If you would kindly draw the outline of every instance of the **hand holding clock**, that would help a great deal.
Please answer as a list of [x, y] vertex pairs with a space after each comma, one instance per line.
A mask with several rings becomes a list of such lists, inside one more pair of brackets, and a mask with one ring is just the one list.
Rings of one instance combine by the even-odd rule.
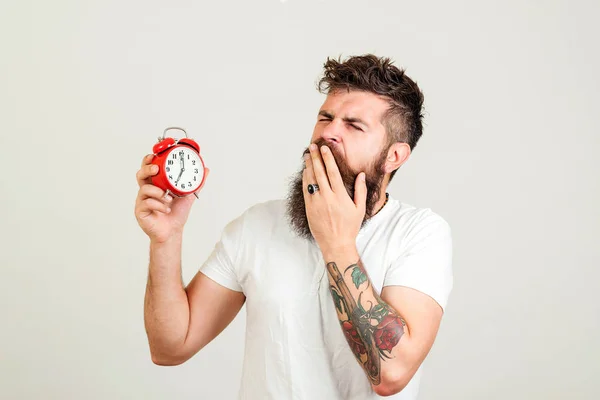
[[[159, 167], [150, 163], [155, 155], [149, 154], [143, 158], [141, 168], [137, 171], [136, 176], [139, 189], [135, 205], [135, 215], [139, 225], [152, 241], [161, 243], [166, 241], [176, 235], [181, 234], [188, 217], [195, 198], [194, 196], [188, 196], [180, 198], [167, 195], [165, 191], [151, 183], [151, 177], [156, 175], [159, 171]], [[205, 178], [207, 178], [210, 170], [207, 168], [204, 169]], [[183, 156], [180, 160], [183, 172], [184, 166]], [[205, 183], [205, 181], [197, 190], [201, 190]]]

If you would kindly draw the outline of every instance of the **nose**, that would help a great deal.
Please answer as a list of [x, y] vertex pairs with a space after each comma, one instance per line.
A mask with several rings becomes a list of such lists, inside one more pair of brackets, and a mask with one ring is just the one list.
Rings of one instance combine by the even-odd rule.
[[321, 135], [323, 139], [329, 143], [333, 143], [338, 144], [341, 142], [342, 134], [342, 126], [340, 126], [339, 121], [335, 120], [330, 121], [323, 130]]

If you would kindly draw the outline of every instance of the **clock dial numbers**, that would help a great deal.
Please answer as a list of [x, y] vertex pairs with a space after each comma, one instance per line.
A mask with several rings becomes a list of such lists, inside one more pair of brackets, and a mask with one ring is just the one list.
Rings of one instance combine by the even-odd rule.
[[165, 170], [169, 183], [181, 191], [188, 192], [196, 191], [202, 181], [204, 172], [201, 161], [197, 153], [189, 147], [177, 147], [166, 157]]

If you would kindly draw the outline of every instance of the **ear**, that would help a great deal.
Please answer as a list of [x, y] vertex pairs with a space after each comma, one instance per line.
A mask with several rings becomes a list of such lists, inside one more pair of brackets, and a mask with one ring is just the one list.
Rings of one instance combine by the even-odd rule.
[[406, 143], [397, 142], [392, 144], [388, 150], [385, 167], [385, 172], [390, 173], [398, 168], [408, 161], [411, 154], [410, 146]]

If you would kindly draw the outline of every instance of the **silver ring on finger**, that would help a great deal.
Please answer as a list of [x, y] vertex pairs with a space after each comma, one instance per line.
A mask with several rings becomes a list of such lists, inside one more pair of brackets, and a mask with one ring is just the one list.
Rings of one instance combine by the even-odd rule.
[[308, 193], [312, 195], [312, 194], [316, 193], [319, 189], [319, 188], [318, 184], [314, 183], [316, 184], [309, 184], [307, 187], [307, 189]]

